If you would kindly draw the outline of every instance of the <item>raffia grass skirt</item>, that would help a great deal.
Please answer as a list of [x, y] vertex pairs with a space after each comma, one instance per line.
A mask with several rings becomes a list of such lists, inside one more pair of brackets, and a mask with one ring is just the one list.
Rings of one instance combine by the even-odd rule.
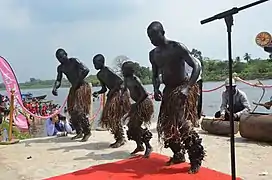
[[171, 139], [172, 140], [180, 142], [184, 140], [190, 131], [193, 130], [193, 125], [197, 124], [197, 108], [196, 103], [199, 89], [197, 84], [193, 85], [189, 91], [188, 96], [186, 96], [181, 92], [186, 85], [181, 85], [175, 88], [169, 88], [165, 87], [161, 104], [160, 111], [158, 119], [157, 128], [159, 138], [159, 142], [162, 143]]
[[69, 114], [71, 115], [72, 112], [75, 111], [82, 113], [86, 115], [90, 113], [90, 109], [92, 101], [91, 97], [92, 93], [92, 90], [90, 85], [86, 82], [84, 82], [78, 89], [74, 89], [73, 87], [70, 88], [67, 101], [67, 109]]
[[126, 118], [127, 119], [129, 120], [129, 124], [140, 124], [140, 126], [143, 122], [145, 126], [149, 126], [151, 124], [151, 120], [154, 114], [154, 106], [152, 101], [148, 96], [143, 102], [138, 105], [134, 111], [130, 112]]
[[121, 90], [120, 90], [116, 92], [115, 92], [112, 97], [107, 99], [105, 106], [103, 110], [100, 123], [103, 128], [106, 128], [112, 131], [112, 133], [116, 132], [119, 130], [122, 117], [129, 112], [130, 108], [130, 100], [129, 93], [127, 92], [124, 93], [123, 97], [121, 97]]

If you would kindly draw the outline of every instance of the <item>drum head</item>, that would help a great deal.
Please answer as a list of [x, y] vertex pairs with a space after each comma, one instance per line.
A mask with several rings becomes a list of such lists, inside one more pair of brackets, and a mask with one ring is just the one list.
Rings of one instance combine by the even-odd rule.
[[255, 39], [256, 44], [261, 47], [269, 46], [271, 44], [272, 40], [272, 35], [271, 37], [270, 33], [266, 32], [262, 32], [258, 34]]

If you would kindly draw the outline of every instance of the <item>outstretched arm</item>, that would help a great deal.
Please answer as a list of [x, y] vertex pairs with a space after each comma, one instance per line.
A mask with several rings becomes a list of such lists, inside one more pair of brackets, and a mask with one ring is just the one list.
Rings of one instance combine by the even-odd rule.
[[55, 91], [61, 86], [62, 76], [63, 78], [63, 73], [60, 66], [58, 66], [57, 71], [57, 77], [53, 87], [53, 91]]
[[263, 103], [259, 103], [253, 102], [254, 105], [262, 106], [266, 108], [266, 109], [270, 109], [272, 105], [272, 102], [270, 101]]
[[148, 96], [148, 95], [141, 82], [139, 78], [138, 77], [134, 77], [136, 81], [136, 83], [137, 89], [138, 87], [141, 93], [141, 96], [140, 97], [136, 103], [135, 105], [137, 106], [138, 105], [144, 101]]
[[201, 67], [200, 66], [198, 62], [191, 56], [188, 50], [188, 49], [181, 45], [179, 45], [180, 47], [180, 52], [181, 58], [185, 59], [185, 62], [190, 66], [191, 66], [193, 70], [192, 71], [191, 76], [188, 83], [189, 86], [193, 86], [196, 83], [199, 76]]
[[101, 78], [98, 77], [100, 76], [97, 76], [99, 81], [102, 88], [98, 91], [97, 90], [97, 94], [102, 94], [107, 92], [107, 88], [105, 84], [101, 79]]
[[154, 61], [153, 50], [149, 53], [149, 60], [152, 66], [152, 82], [154, 90], [154, 92], [159, 92], [160, 84], [159, 74], [159, 70], [157, 66]]

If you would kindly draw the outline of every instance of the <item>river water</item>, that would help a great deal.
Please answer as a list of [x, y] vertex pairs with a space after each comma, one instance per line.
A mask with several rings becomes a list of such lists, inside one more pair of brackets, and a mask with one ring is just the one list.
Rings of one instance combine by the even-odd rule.
[[[220, 89], [212, 92], [207, 92], [203, 93], [203, 111], [205, 115], [212, 116], [219, 109], [221, 101], [221, 94], [225, 89], [224, 87]], [[46, 94], [48, 100], [54, 100], [54, 103], [62, 104], [64, 101], [68, 93], [69, 88], [60, 88], [58, 91], [58, 96], [56, 97], [51, 94], [52, 89], [50, 88], [47, 89], [34, 89], [22, 90], [22, 93], [32, 92], [34, 96], [44, 95]], [[251, 110], [255, 107], [251, 102], [257, 102], [262, 94], [262, 89], [260, 88], [252, 87], [241, 82], [237, 82], [237, 87], [246, 93], [251, 104]], [[205, 82], [203, 86], [204, 90], [212, 89], [219, 86], [223, 84], [223, 82]], [[37, 133], [35, 133], [35, 136], [45, 136], [44, 129], [44, 125], [41, 121], [36, 125], [35, 129], [37, 129]], [[270, 100], [270, 96], [272, 96], [271, 90], [266, 88], [266, 92], [262, 101], [266, 101]], [[156, 121], [158, 115], [160, 102], [154, 102], [155, 110], [155, 116], [154, 121]], [[93, 107], [94, 107], [93, 111], [94, 115], [99, 106], [99, 100], [95, 100]], [[153, 89], [152, 85], [146, 85], [145, 87], [149, 93], [153, 93]], [[258, 107], [255, 112], [270, 112], [262, 107]], [[262, 84], [268, 85], [272, 85], [272, 80], [264, 80]], [[93, 92], [101, 88], [99, 87], [93, 87]], [[100, 116], [100, 115], [95, 119], [95, 127]], [[248, 81], [252, 83], [256, 83], [258, 81]], [[3, 91], [0, 91], [1, 94], [7, 94]], [[164, 87], [162, 86], [161, 90]]]

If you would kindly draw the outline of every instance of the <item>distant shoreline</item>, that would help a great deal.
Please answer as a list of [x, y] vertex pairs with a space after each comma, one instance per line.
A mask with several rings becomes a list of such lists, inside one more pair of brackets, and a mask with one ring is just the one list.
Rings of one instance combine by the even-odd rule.
[[[21, 91], [22, 90], [35, 89], [49, 89], [53, 87], [54, 86], [38, 86], [32, 85], [34, 86], [20, 86]], [[204, 82], [221, 82], [224, 80], [209, 80], [205, 81], [204, 79]], [[259, 81], [260, 80], [270, 80], [270, 78], [258, 78]], [[63, 86], [60, 88], [70, 88], [70, 86]], [[100, 87], [100, 85], [92, 85], [92, 87]], [[257, 80], [258, 79], [256, 79], [250, 79], [252, 80], [248, 80], [246, 81]], [[149, 85], [153, 83], [146, 83], [148, 84], [143, 84], [145, 85]], [[5, 88], [0, 88], [0, 90], [5, 90]]]

